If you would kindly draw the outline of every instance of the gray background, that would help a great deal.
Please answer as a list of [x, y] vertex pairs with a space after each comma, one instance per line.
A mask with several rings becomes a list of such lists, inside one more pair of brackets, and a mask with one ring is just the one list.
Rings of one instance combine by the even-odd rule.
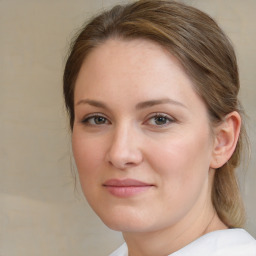
[[[0, 256], [34, 256], [57, 255], [68, 256], [97, 255], [101, 256], [106, 255], [122, 242], [121, 234], [108, 230], [94, 214], [83, 198], [77, 185], [78, 192], [74, 190], [74, 180], [71, 170], [70, 136], [62, 100], [61, 81], [64, 62], [70, 39], [85, 20], [93, 14], [104, 8], [120, 1], [94, 0], [0, 0], [0, 49], [1, 53], [0, 64], [0, 176]], [[256, 104], [256, 24], [256, 0], [187, 0], [186, 2], [195, 6], [209, 13], [216, 19], [232, 40], [236, 49], [240, 67], [242, 88], [240, 96], [249, 117], [248, 121], [249, 133], [252, 146], [252, 157], [247, 172], [239, 170], [245, 202], [248, 212], [248, 218], [247, 229], [256, 237], [256, 174], [255, 170], [256, 162], [256, 138], [255, 134], [256, 120], [255, 110]]]

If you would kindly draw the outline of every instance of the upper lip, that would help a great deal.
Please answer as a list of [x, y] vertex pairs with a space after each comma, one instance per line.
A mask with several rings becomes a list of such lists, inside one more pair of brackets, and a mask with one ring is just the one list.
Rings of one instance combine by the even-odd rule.
[[103, 186], [124, 187], [135, 186], [133, 187], [146, 186], [152, 186], [152, 184], [146, 183], [138, 180], [132, 179], [122, 179], [124, 180], [116, 179], [110, 179], [103, 183]]

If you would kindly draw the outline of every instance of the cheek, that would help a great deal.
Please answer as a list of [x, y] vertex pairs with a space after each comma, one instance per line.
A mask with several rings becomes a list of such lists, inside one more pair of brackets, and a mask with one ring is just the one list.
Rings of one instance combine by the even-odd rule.
[[176, 134], [170, 138], [165, 140], [160, 143], [153, 143], [147, 148], [154, 148], [148, 157], [150, 164], [156, 172], [158, 172], [161, 177], [162, 182], [174, 185], [171, 189], [184, 189], [184, 185], [189, 185], [186, 187], [196, 186], [192, 183], [202, 182], [208, 174], [211, 152], [211, 146], [209, 133], [205, 132], [198, 132], [191, 134], [187, 132], [180, 134]]
[[74, 131], [72, 137], [72, 145], [73, 153], [78, 171], [80, 179], [81, 185], [86, 182], [86, 183], [90, 184], [90, 181], [94, 179], [94, 177], [97, 173], [97, 171], [99, 168], [100, 163], [102, 163], [104, 157], [102, 143], [97, 143], [97, 139], [92, 139], [82, 135]]
[[86, 198], [88, 202], [94, 210], [95, 206], [95, 202], [97, 202], [97, 198], [99, 198], [99, 187], [101, 187], [102, 179], [102, 164], [104, 161], [104, 144], [101, 139], [100, 143], [96, 138], [90, 138], [88, 135], [84, 137], [83, 133], [76, 133], [74, 130], [72, 138], [72, 143], [73, 153], [77, 168], [79, 176], [81, 187]]
[[201, 198], [206, 198], [208, 191], [209, 180], [208, 173], [209, 169], [210, 147], [208, 136], [195, 138], [194, 136], [186, 136], [180, 137], [175, 139], [169, 140], [169, 143], [165, 143], [160, 146], [159, 144], [155, 145], [154, 152], [149, 157], [151, 166], [157, 174], [159, 187], [159, 198], [161, 198], [162, 207], [167, 210], [165, 212], [173, 213], [173, 220], [177, 220], [187, 212], [195, 205], [204, 200]]

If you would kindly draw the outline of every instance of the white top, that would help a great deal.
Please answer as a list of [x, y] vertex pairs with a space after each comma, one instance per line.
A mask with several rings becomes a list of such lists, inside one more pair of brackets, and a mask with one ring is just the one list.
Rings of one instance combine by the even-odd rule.
[[[228, 229], [224, 230], [220, 230], [212, 232], [206, 234], [189, 244], [183, 248], [169, 255], [170, 256], [256, 256], [256, 240], [248, 233], [243, 229]], [[127, 246], [128, 245], [124, 244], [111, 254], [108, 256], [128, 256], [128, 251]]]

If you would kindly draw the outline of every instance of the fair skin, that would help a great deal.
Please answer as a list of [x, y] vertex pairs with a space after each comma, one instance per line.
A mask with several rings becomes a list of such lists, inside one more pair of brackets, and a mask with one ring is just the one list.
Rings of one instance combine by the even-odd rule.
[[211, 129], [206, 107], [203, 101], [195, 92], [191, 81], [175, 57], [156, 44], [142, 39], [127, 41], [116, 39], [109, 39], [90, 53], [83, 63], [76, 82], [74, 98], [75, 106], [75, 118], [72, 137], [72, 147], [83, 191], [90, 205], [106, 225], [115, 230], [121, 231], [128, 246], [130, 256], [168, 255], [206, 233], [226, 227], [219, 219], [211, 202], [211, 190], [215, 169], [224, 164], [234, 151], [240, 128], [240, 116], [235, 112], [229, 115], [222, 125]]

